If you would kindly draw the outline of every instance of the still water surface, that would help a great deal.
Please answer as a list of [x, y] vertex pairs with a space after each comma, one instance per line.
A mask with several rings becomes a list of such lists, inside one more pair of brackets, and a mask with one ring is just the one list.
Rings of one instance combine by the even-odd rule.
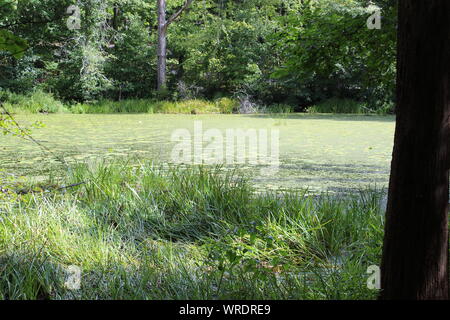
[[[386, 187], [388, 182], [389, 169], [392, 151], [395, 120], [390, 116], [328, 115], [307, 115], [303, 114], [281, 115], [166, 115], [162, 114], [110, 115], [90, 115], [55, 114], [51, 115], [18, 115], [17, 119], [24, 124], [39, 120], [46, 124], [45, 128], [34, 130], [33, 136], [57, 154], [62, 155], [70, 162], [81, 162], [132, 156], [164, 163], [171, 162], [171, 153], [177, 142], [171, 141], [171, 137], [175, 130], [186, 129], [194, 136], [194, 122], [200, 120], [204, 132], [210, 129], [218, 129], [225, 139], [227, 129], [266, 129], [269, 135], [274, 130], [279, 130], [279, 171], [267, 173], [266, 166], [245, 164], [238, 165], [242, 170], [250, 174], [256, 186], [263, 188], [308, 188], [312, 191], [326, 191], [353, 190], [369, 186]], [[44, 176], [55, 170], [55, 161], [34, 144], [13, 137], [3, 136], [0, 139], [0, 167], [8, 172], [24, 175]]]

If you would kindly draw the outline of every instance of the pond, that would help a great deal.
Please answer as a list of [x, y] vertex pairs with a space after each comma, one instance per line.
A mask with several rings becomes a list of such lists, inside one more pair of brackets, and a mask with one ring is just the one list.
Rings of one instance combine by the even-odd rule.
[[[18, 115], [17, 119], [24, 125], [39, 120], [45, 124], [45, 128], [33, 130], [33, 136], [56, 154], [63, 155], [68, 162], [81, 162], [131, 156], [166, 163], [174, 162], [173, 151], [176, 146], [180, 146], [180, 140], [175, 141], [171, 138], [174, 133], [189, 134], [192, 141], [190, 147], [194, 148], [199, 133], [204, 136], [212, 133], [215, 138], [209, 141], [200, 141], [200, 147], [203, 151], [213, 141], [217, 141], [217, 135], [222, 135], [223, 150], [227, 150], [227, 130], [232, 130], [238, 136], [255, 129], [258, 146], [265, 143], [264, 131], [268, 139], [265, 159], [263, 148], [251, 149], [250, 142], [245, 147], [248, 152], [255, 151], [260, 162], [252, 163], [246, 158], [243, 163], [234, 165], [249, 173], [257, 187], [277, 189], [292, 188], [307, 188], [313, 191], [329, 191], [354, 190], [370, 186], [379, 188], [387, 186], [393, 143], [395, 119], [391, 116], [289, 114], [285, 115], [185, 115], [143, 114], [80, 115], [68, 114], [52, 114], [50, 115]], [[7, 172], [23, 175], [44, 176], [55, 171], [57, 162], [50, 155], [34, 144], [14, 137], [2, 136], [0, 140], [0, 167]], [[275, 154], [276, 141], [278, 153], [279, 164], [274, 171], [270, 165], [276, 162], [263, 162]], [[228, 159], [224, 153], [223, 160]]]

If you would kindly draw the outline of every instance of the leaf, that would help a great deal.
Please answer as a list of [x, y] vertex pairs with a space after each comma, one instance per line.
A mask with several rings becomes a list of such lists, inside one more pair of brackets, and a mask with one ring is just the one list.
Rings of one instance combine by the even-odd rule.
[[18, 59], [21, 58], [28, 47], [27, 41], [16, 36], [11, 32], [7, 30], [0, 30], [0, 51], [7, 51], [11, 53], [14, 57]]

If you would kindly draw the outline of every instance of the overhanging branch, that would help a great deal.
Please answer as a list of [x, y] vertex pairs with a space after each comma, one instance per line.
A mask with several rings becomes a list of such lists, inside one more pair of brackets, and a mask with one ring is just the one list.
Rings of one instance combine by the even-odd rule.
[[186, 1], [183, 6], [168, 19], [164, 26], [164, 29], [168, 29], [166, 28], [173, 22], [180, 17], [183, 12], [190, 6], [193, 1], [194, 0], [186, 0]]

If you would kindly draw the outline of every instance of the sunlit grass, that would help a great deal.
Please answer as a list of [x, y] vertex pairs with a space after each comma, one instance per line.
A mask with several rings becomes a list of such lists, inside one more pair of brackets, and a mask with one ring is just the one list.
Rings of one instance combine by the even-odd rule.
[[[382, 238], [383, 217], [378, 206], [381, 192], [373, 190], [350, 196], [311, 196], [303, 192], [282, 192], [256, 193], [249, 181], [238, 172], [218, 168], [196, 167], [170, 167], [144, 163], [116, 163], [92, 166], [82, 165], [73, 169], [63, 184], [86, 182], [79, 186], [58, 191], [27, 192], [14, 199], [2, 201], [0, 220], [0, 299], [272, 299], [344, 299], [373, 298], [377, 293], [366, 289], [366, 270], [369, 265], [378, 264]], [[82, 268], [81, 290], [69, 290], [64, 286], [67, 276], [66, 269], [70, 264]]]
[[198, 99], [196, 100], [187, 100], [175, 102], [170, 101], [140, 100], [132, 99], [120, 101], [110, 101], [106, 100], [91, 104], [76, 104], [72, 106], [70, 110], [74, 113], [89, 113], [100, 114], [123, 113], [165, 113], [178, 114], [176, 113], [187, 114], [216, 113], [231, 113], [237, 109], [237, 101], [227, 98], [223, 98], [215, 101], [210, 101]]

